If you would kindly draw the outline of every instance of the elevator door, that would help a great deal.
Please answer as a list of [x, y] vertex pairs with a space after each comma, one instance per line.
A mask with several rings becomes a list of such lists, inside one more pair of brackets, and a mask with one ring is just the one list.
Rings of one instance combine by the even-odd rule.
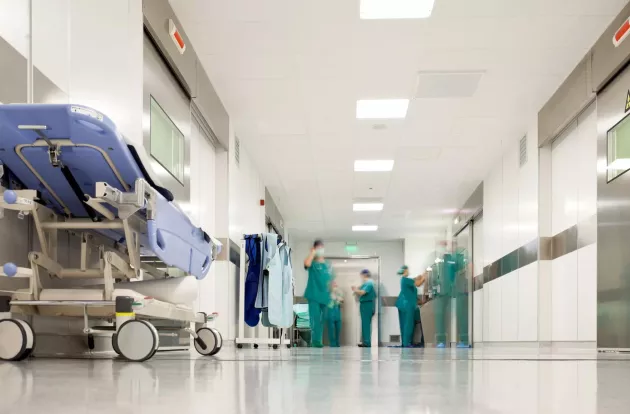
[[[360, 342], [361, 332], [361, 324], [358, 301], [354, 296], [352, 292], [352, 286], [359, 286], [361, 283], [360, 271], [364, 269], [369, 269], [377, 287], [378, 285], [378, 279], [379, 263], [378, 259], [372, 258], [368, 259], [332, 259], [331, 262], [335, 276], [336, 282], [343, 293], [344, 301], [341, 309], [342, 321], [342, 328], [340, 344], [343, 346], [354, 346]], [[378, 337], [378, 333], [376, 329], [377, 324], [377, 314], [372, 320], [372, 333], [373, 343], [379, 343], [373, 339]], [[324, 341], [327, 345], [327, 336]]]

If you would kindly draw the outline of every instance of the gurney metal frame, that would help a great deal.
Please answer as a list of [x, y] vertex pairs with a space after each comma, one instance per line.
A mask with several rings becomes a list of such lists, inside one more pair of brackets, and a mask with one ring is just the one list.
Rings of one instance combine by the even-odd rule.
[[[33, 328], [27, 322], [13, 318], [13, 314], [37, 315], [40, 307], [79, 307], [83, 309], [84, 327], [83, 333], [89, 336], [101, 331], [89, 328], [88, 319], [93, 308], [101, 308], [115, 320], [116, 330], [112, 337], [113, 348], [120, 355], [132, 361], [144, 361], [154, 356], [159, 346], [159, 332], [148, 320], [161, 319], [193, 323], [196, 329], [184, 328], [193, 338], [196, 350], [203, 355], [213, 355], [220, 351], [223, 339], [218, 331], [207, 326], [207, 321], [215, 317], [174, 306], [170, 307], [158, 306], [154, 303], [136, 303], [132, 297], [123, 296], [113, 297], [115, 279], [130, 281], [148, 274], [156, 278], [167, 278], [168, 273], [142, 261], [139, 240], [142, 226], [146, 226], [146, 221], [136, 213], [141, 209], [145, 210], [147, 220], [154, 216], [156, 191], [143, 179], [137, 179], [134, 192], [123, 192], [102, 182], [96, 183], [96, 197], [87, 197], [86, 203], [104, 216], [104, 221], [94, 222], [88, 219], [61, 218], [48, 208], [37, 202], [36, 190], [12, 190], [12, 202], [0, 201], [0, 208], [18, 211], [19, 217], [32, 216], [42, 251], [29, 253], [31, 276], [19, 275], [30, 280], [26, 299], [13, 299], [0, 296], [0, 341], [7, 341], [7, 337], [22, 336], [15, 343], [22, 344], [19, 348], [0, 354], [0, 360], [21, 360], [30, 356], [35, 345]], [[39, 300], [42, 289], [41, 270], [58, 279], [104, 279], [104, 301], [79, 300]], [[57, 260], [58, 230], [79, 232], [81, 239], [80, 268], [64, 268]], [[123, 231], [126, 244], [114, 243], [114, 248], [95, 242], [104, 237], [94, 232], [114, 229]], [[98, 264], [94, 267], [89, 267], [90, 252], [96, 248], [98, 253]], [[108, 205], [118, 210], [118, 218], [108, 209]], [[24, 297], [25, 293], [17, 293], [17, 297]]]

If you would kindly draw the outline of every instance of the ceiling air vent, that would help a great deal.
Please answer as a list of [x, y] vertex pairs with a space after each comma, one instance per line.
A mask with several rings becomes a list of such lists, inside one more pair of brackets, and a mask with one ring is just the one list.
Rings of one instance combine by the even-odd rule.
[[235, 137], [235, 152], [234, 150], [235, 161], [237, 166], [240, 166], [240, 139], [237, 137]]
[[519, 153], [520, 167], [523, 167], [527, 162], [527, 136], [525, 136], [520, 140], [519, 147]]

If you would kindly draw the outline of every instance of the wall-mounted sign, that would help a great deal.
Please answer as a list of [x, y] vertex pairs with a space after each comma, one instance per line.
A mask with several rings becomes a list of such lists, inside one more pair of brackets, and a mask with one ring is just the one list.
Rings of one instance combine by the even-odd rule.
[[625, 112], [626, 112], [630, 111], [630, 90], [628, 90], [626, 100], [625, 108]]
[[173, 19], [169, 19], [169, 33], [180, 54], [184, 53], [186, 49], [186, 46], [182, 36], [172, 20]]
[[615, 47], [618, 47], [626, 38], [630, 33], [630, 18], [625, 20], [621, 26], [617, 31], [613, 37], [613, 43]]

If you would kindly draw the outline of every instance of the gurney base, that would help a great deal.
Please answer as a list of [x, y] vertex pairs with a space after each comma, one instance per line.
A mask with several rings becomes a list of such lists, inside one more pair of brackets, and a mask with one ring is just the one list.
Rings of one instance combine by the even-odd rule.
[[[100, 357], [111, 356], [111, 349], [127, 360], [140, 362], [150, 359], [159, 351], [189, 350], [193, 345], [200, 354], [206, 356], [214, 355], [220, 351], [223, 339], [218, 331], [206, 326], [208, 318], [205, 313], [198, 313], [163, 302], [155, 301], [138, 308], [122, 309], [120, 303], [127, 299], [128, 304], [133, 304], [133, 297], [117, 297], [123, 301], [69, 300], [15, 300], [10, 302], [12, 312], [5, 312], [0, 319], [12, 319], [13, 314], [34, 315], [42, 314], [57, 317], [76, 317], [82, 310], [84, 322], [83, 334], [37, 333], [38, 338], [46, 340], [48, 350], [39, 356], [70, 357]], [[88, 321], [93, 316], [104, 322], [92, 328]], [[195, 339], [200, 331], [204, 333], [201, 347]], [[190, 323], [195, 323], [195, 330], [190, 335]], [[118, 335], [122, 329], [122, 336], [119, 341]], [[78, 308], [76, 313], [71, 308]], [[34, 345], [27, 355], [33, 351]]]

